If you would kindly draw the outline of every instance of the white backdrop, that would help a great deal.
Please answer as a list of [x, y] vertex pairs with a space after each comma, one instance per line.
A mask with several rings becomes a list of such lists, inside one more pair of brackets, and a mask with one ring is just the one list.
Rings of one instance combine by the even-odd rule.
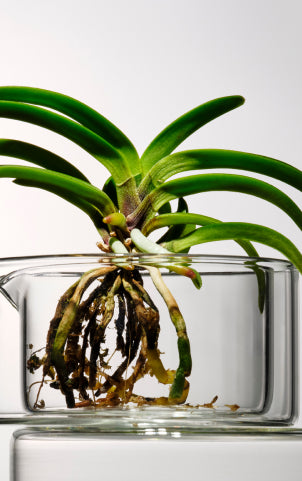
[[[0, 84], [36, 86], [65, 93], [85, 102], [105, 115], [127, 134], [141, 152], [159, 131], [181, 114], [207, 100], [225, 95], [240, 94], [247, 98], [244, 106], [205, 126], [184, 144], [181, 148], [224, 148], [264, 154], [283, 160], [301, 168], [302, 59], [301, 55], [302, 35], [301, 24], [302, 6], [299, 0], [188, 0], [85, 0], [53, 0], [47, 3], [37, 0], [1, 2], [0, 31], [1, 51]], [[1, 221], [0, 256], [5, 257], [39, 254], [77, 252], [96, 252], [96, 231], [84, 215], [51, 194], [16, 186], [9, 180], [1, 179], [0, 198], [0, 217]], [[210, 193], [190, 198], [191, 210], [224, 220], [247, 221], [265, 224], [281, 231], [301, 247], [301, 235], [293, 222], [277, 208], [261, 200], [247, 196], [227, 193]], [[20, 122], [0, 118], [0, 137], [24, 140], [43, 146], [72, 161], [97, 185], [102, 185], [107, 176], [105, 169], [79, 148], [54, 134]], [[203, 245], [199, 251], [205, 253], [241, 253], [233, 243]], [[274, 182], [301, 205], [302, 195], [280, 182]], [[3, 447], [2, 479], [6, 479], [7, 467], [6, 451]], [[259, 251], [264, 255], [278, 256], [277, 252], [262, 246]], [[3, 164], [10, 159], [2, 158]]]

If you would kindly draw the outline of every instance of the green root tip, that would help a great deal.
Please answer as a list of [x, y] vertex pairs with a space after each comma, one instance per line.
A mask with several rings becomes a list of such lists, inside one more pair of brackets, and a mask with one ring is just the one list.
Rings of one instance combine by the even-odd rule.
[[177, 343], [178, 341], [178, 347], [180, 362], [179, 369], [183, 370], [184, 376], [189, 376], [191, 372], [192, 368], [192, 362], [190, 350], [190, 344], [188, 338], [179, 337]]
[[185, 377], [183, 369], [179, 367], [176, 372], [174, 380], [170, 390], [169, 399], [171, 401], [176, 401], [182, 397], [184, 389], [185, 383]]

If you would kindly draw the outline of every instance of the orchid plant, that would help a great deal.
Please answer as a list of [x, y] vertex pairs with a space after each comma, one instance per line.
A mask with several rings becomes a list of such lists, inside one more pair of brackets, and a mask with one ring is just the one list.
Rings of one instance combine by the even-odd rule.
[[[130, 140], [112, 123], [90, 107], [70, 97], [50, 91], [26, 87], [0, 87], [0, 116], [34, 124], [53, 131], [74, 142], [109, 170], [108, 178], [102, 188], [91, 183], [82, 172], [65, 159], [41, 147], [13, 139], [0, 139], [0, 155], [21, 159], [39, 166], [0, 165], [0, 177], [12, 178], [17, 185], [43, 189], [57, 195], [76, 206], [89, 216], [100, 236], [98, 245], [104, 253], [124, 254], [129, 256], [127, 261], [117, 261], [87, 272], [62, 295], [49, 326], [44, 357], [39, 358], [36, 351], [28, 358], [27, 366], [31, 373], [41, 368], [43, 372], [35, 408], [43, 407], [38, 397], [45, 382], [62, 392], [69, 408], [87, 405], [102, 406], [116, 406], [131, 402], [145, 402], [149, 404], [181, 404], [187, 400], [192, 363], [186, 325], [175, 298], [164, 281], [157, 264], [135, 267], [131, 263], [131, 253], [171, 254], [184, 253], [185, 262], [176, 256], [166, 267], [175, 274], [189, 277], [197, 289], [201, 287], [200, 274], [192, 268], [185, 255], [193, 245], [214, 241], [234, 239], [248, 256], [257, 258], [258, 254], [251, 241], [265, 244], [280, 251], [302, 272], [302, 255], [292, 242], [282, 234], [265, 226], [239, 222], [225, 222], [197, 213], [190, 213], [184, 198], [189, 195], [210, 191], [232, 191], [257, 196], [279, 207], [302, 229], [302, 213], [299, 207], [282, 191], [270, 184], [252, 177], [228, 173], [201, 173], [169, 180], [173, 176], [182, 172], [216, 169], [237, 169], [265, 175], [282, 181], [302, 191], [302, 172], [293, 166], [268, 157], [235, 151], [208, 149], [173, 152], [191, 134], [210, 121], [242, 105], [245, 100], [240, 96], [230, 96], [216, 99], [201, 105], [180, 117], [159, 133], [140, 157]], [[160, 324], [158, 309], [143, 284], [141, 270], [147, 271], [166, 304], [176, 331], [180, 365], [175, 370], [165, 369], [158, 347]], [[147, 374], [155, 376], [159, 382], [170, 386], [167, 397], [145, 399], [134, 393], [135, 382]], [[108, 371], [109, 354], [105, 342], [106, 328], [114, 323], [116, 333], [116, 348], [122, 360], [113, 373]], [[149, 238], [150, 233], [165, 227], [165, 233], [155, 242]], [[171, 202], [178, 198], [177, 212], [171, 212]], [[132, 364], [132, 373], [127, 378], [127, 369]], [[261, 277], [257, 279], [261, 288]]]

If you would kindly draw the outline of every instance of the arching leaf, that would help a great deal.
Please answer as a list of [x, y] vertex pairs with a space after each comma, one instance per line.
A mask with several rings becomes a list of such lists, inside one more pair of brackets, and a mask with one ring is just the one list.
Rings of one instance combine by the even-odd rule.
[[135, 148], [128, 138], [113, 124], [107, 119], [99, 113], [85, 104], [71, 97], [55, 92], [47, 90], [35, 88], [18, 86], [5, 86], [0, 88], [0, 100], [5, 100], [32, 104], [50, 108], [56, 110], [73, 119], [104, 139], [122, 154], [126, 158], [132, 159], [132, 162], [128, 164], [131, 169], [132, 175], [140, 174], [140, 169], [139, 158]]
[[[223, 222], [214, 218], [198, 214], [190, 213], [177, 213], [166, 214], [160, 215], [153, 218], [145, 225], [143, 232], [146, 236], [155, 230], [161, 228], [169, 226], [188, 225], [193, 224], [202, 226], [214, 224], [220, 224]], [[251, 243], [245, 240], [236, 239], [236, 241], [245, 252], [251, 257], [258, 257], [259, 255], [257, 251]], [[166, 238], [162, 238], [158, 241], [159, 243], [172, 241], [181, 237], [180, 235], [175, 235], [177, 236]]]
[[66, 174], [84, 181], [89, 182], [87, 178], [75, 167], [63, 158], [47, 150], [29, 143], [10, 139], [0, 139], [0, 155], [16, 158], [30, 162], [50, 170]]
[[302, 255], [293, 243], [287, 238], [273, 229], [256, 224], [229, 222], [209, 225], [199, 228], [184, 238], [167, 243], [163, 246], [168, 249], [172, 249], [176, 252], [181, 252], [186, 247], [209, 242], [223, 240], [231, 240], [242, 239], [262, 243], [277, 250], [286, 256], [298, 269], [302, 274]]
[[83, 126], [65, 117], [42, 108], [15, 102], [4, 101], [0, 101], [0, 117], [4, 117], [31, 123], [46, 128], [63, 136], [74, 142], [91, 154], [107, 168], [117, 183], [124, 183], [131, 175], [127, 165], [124, 159], [115, 148], [90, 130]]
[[201, 174], [203, 175], [190, 176], [174, 180], [167, 182], [154, 190], [147, 196], [145, 200], [133, 215], [128, 217], [128, 224], [131, 228], [131, 222], [135, 221], [149, 209], [151, 217], [153, 215], [150, 206], [152, 206], [153, 212], [157, 212], [161, 205], [176, 198], [198, 193], [212, 191], [228, 191], [245, 193], [259, 197], [274, 204], [288, 214], [301, 230], [302, 228], [302, 212], [294, 202], [285, 194], [274, 186], [259, 180], [244, 176], [229, 174]]
[[96, 187], [79, 179], [76, 179], [67, 175], [40, 168], [19, 166], [5, 166], [0, 166], [0, 177], [5, 178], [13, 178], [22, 181], [29, 181], [32, 183], [36, 183], [36, 187], [44, 188], [48, 191], [50, 186], [52, 186], [59, 189], [67, 194], [75, 195], [92, 204], [101, 212], [102, 216], [108, 215], [116, 210], [114, 205], [108, 196]]
[[212, 120], [238, 107], [244, 103], [244, 98], [240, 96], [229, 96], [212, 100], [197, 107], [183, 115], [169, 125], [152, 141], [143, 154], [141, 158], [143, 173], [145, 176], [153, 165], [162, 158], [168, 155], [189, 136], [201, 127]]
[[178, 173], [193, 170], [225, 168], [243, 170], [263, 174], [282, 181], [302, 191], [302, 172], [298, 169], [284, 162], [269, 157], [248, 153], [228, 150], [206, 149], [200, 149], [175, 153], [162, 159], [152, 167], [140, 184], [139, 193], [142, 197], [156, 186], [160, 185], [169, 178]]

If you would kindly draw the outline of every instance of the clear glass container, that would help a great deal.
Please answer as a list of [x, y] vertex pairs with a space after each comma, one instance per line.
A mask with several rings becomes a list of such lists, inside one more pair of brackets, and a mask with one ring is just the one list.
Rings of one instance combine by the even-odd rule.
[[[211, 426], [293, 425], [298, 415], [297, 402], [298, 383], [297, 362], [297, 298], [298, 272], [288, 261], [259, 258], [182, 255], [136, 255], [122, 256], [102, 255], [49, 256], [18, 259], [3, 259], [0, 263], [0, 289], [3, 295], [0, 305], [2, 332], [0, 343], [0, 369], [3, 389], [0, 404], [0, 422], [20, 421], [37, 424], [70, 424], [90, 426], [98, 425], [111, 431], [128, 432], [138, 427], [150, 429], [157, 428], [196, 430]], [[65, 395], [61, 391], [55, 372], [42, 383], [44, 366], [31, 368], [38, 357], [38, 364], [44, 356], [50, 322], [53, 317], [62, 294], [86, 272], [110, 267], [116, 268], [116, 272], [138, 272], [144, 288], [159, 313], [159, 330], [157, 350], [160, 361], [171, 379], [167, 384], [160, 382], [150, 367], [150, 357], [144, 360], [145, 364], [132, 388], [132, 396], [113, 403], [107, 402], [136, 371], [142, 349], [143, 336], [132, 360], [128, 364], [119, 383], [114, 384], [115, 373], [125, 360], [117, 348], [116, 323], [118, 316], [118, 295], [115, 299], [112, 318], [101, 341], [96, 365], [97, 371], [95, 387], [85, 389], [89, 399], [84, 399], [74, 387], [75, 407], [67, 407]], [[150, 267], [161, 272], [163, 281], [177, 302], [185, 323], [191, 351], [192, 366], [191, 374], [185, 376], [186, 397], [179, 402], [171, 402], [169, 395], [173, 378], [179, 366], [178, 338], [165, 301], [150, 276]], [[203, 286], [198, 290], [189, 278], [178, 273], [178, 267], [199, 271]], [[82, 325], [77, 338], [81, 351], [88, 321]], [[95, 286], [101, 285], [100, 280], [95, 280], [80, 301], [85, 303]], [[86, 379], [91, 350], [88, 346], [82, 374]], [[124, 330], [119, 334], [127, 341], [127, 318]], [[107, 381], [111, 383], [107, 392], [103, 387]], [[68, 376], [74, 383], [75, 374]]]

